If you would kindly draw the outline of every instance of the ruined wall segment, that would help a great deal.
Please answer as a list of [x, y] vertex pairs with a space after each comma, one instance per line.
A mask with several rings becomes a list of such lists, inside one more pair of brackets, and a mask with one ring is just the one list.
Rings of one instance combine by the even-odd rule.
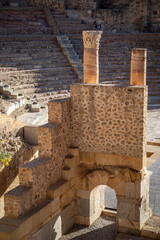
[[55, 11], [65, 11], [67, 8], [67, 14], [74, 17], [76, 16], [86, 20], [93, 21], [97, 20], [99, 22], [103, 23], [103, 27], [106, 32], [131, 32], [137, 31], [144, 32], [148, 31], [155, 32], [160, 32], [160, 13], [158, 9], [160, 8], [160, 4], [159, 0], [150, 0], [152, 1], [144, 0], [126, 0], [120, 1], [122, 0], [113, 1], [109, 0], [103, 4], [103, 1], [89, 0], [88, 1], [84, 0], [51, 0], [28, 0], [31, 6], [46, 7], [53, 7]]
[[[105, 153], [124, 156], [132, 156], [139, 159], [139, 163], [146, 158], [146, 148], [145, 150], [146, 141], [145, 137], [146, 133], [146, 122], [147, 100], [147, 87], [139, 86], [120, 87], [104, 85], [79, 84], [71, 86], [72, 106], [72, 126], [73, 132], [71, 144], [78, 147], [80, 151], [86, 152]], [[138, 168], [141, 169], [144, 163], [141, 163]]]

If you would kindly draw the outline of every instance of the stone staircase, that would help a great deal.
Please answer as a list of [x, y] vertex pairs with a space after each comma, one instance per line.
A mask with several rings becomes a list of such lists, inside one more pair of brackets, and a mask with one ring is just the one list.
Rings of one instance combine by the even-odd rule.
[[9, 86], [14, 91], [27, 97], [28, 101], [34, 102], [35, 104], [39, 103], [42, 107], [46, 105], [48, 101], [54, 98], [60, 98], [69, 95], [70, 84], [78, 82], [78, 77], [72, 66], [63, 53], [54, 35], [51, 35], [52, 29], [49, 27], [43, 10], [39, 8], [21, 7], [13, 8], [5, 7], [1, 8], [0, 19], [0, 53], [1, 57], [0, 62], [0, 80], [1, 84]]
[[[102, 35], [100, 47], [100, 83], [112, 84], [123, 85], [130, 85], [130, 74], [131, 52], [132, 48], [147, 48], [147, 84], [149, 88], [149, 107], [153, 107], [155, 108], [160, 106], [160, 46], [159, 42], [160, 34], [147, 34], [112, 34]], [[81, 59], [83, 60], [83, 44], [81, 35], [74, 35], [70, 34], [68, 36], [71, 41], [73, 45], [75, 50]]]
[[53, 10], [52, 9], [52, 13], [58, 28], [60, 32], [60, 34], [64, 35], [65, 34], [82, 34], [82, 31], [93, 30], [93, 24], [91, 24], [81, 20], [82, 19], [72, 18], [68, 17], [65, 13], [57, 12]]

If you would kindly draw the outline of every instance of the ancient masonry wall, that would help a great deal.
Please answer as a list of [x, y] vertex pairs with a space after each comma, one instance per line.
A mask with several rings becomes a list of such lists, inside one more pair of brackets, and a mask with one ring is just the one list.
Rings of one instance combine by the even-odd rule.
[[[71, 85], [72, 107], [71, 111], [72, 119], [72, 139], [71, 144], [78, 147], [80, 151], [87, 152], [106, 153], [124, 156], [134, 156], [135, 158], [139, 158], [139, 163], [143, 158], [144, 162], [146, 157], [145, 155], [146, 149], [145, 150], [146, 141], [145, 137], [146, 131], [146, 122], [147, 100], [147, 87], [136, 86], [128, 87], [115, 87], [104, 85], [92, 85], [87, 84], [83, 85]], [[140, 166], [140, 169], [144, 167]]]
[[152, 1], [145, 0], [141, 0], [131, 1], [127, 0], [121, 1], [119, 0], [115, 2], [113, 1], [108, 1], [107, 8], [102, 10], [100, 7], [102, 1], [88, 0], [90, 1], [78, 0], [73, 0], [75, 1], [69, 0], [66, 1], [62, 0], [29, 0], [30, 3], [35, 6], [47, 6], [52, 7], [56, 10], [61, 11], [67, 10], [67, 14], [79, 17], [85, 19], [92, 20], [90, 21], [96, 20], [103, 23], [103, 27], [107, 32], [114, 31], [120, 32], [125, 31], [125, 32], [132, 31], [148, 31], [159, 32], [160, 28], [160, 19], [159, 4], [159, 0], [150, 0]]
[[[147, 97], [147, 87], [143, 86], [117, 87], [111, 87], [106, 85], [90, 84], [79, 84], [71, 86], [71, 98], [59, 101], [53, 101], [49, 102], [49, 123], [39, 128], [39, 147], [40, 157], [33, 160], [19, 167], [19, 186], [8, 192], [4, 195], [5, 211], [5, 216], [10, 217], [15, 217], [26, 216], [27, 226], [24, 231], [21, 222], [18, 228], [11, 232], [9, 236], [19, 239], [33, 235], [31, 239], [35, 239], [39, 235], [46, 234], [45, 228], [51, 229], [47, 231], [50, 236], [56, 234], [56, 240], [59, 237], [76, 222], [77, 223], [89, 225], [95, 221], [100, 215], [104, 207], [103, 185], [108, 185], [116, 191], [117, 199], [117, 229], [121, 232], [127, 232], [139, 233], [144, 223], [151, 214], [148, 203], [149, 179], [150, 173], [145, 172], [145, 125]], [[34, 207], [38, 207], [41, 210], [28, 215], [26, 214]]]

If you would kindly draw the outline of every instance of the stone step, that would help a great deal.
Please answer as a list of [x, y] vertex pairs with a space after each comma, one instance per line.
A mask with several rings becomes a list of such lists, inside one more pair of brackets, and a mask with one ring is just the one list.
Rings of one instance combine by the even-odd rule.
[[31, 65], [34, 69], [37, 65], [42, 67], [46, 66], [50, 67], [56, 65], [58, 63], [59, 66], [59, 61], [60, 61], [62, 66], [63, 65], [69, 66], [68, 62], [63, 56], [60, 58], [56, 58], [56, 57], [51, 59], [45, 58], [47, 59], [32, 59], [31, 57], [27, 59], [20, 59], [19, 61], [15, 61], [2, 63], [0, 61], [0, 70], [7, 68], [9, 72], [10, 71], [9, 69], [14, 67], [15, 68], [21, 69], [30, 68]]
[[59, 72], [55, 70], [55, 72], [51, 72], [47, 71], [40, 73], [38, 73], [34, 74], [34, 72], [29, 74], [17, 74], [17, 72], [9, 73], [11, 74], [6, 73], [6, 74], [4, 73], [0, 75], [0, 80], [5, 81], [6, 84], [12, 83], [11, 84], [13, 88], [18, 85], [21, 84], [26, 84], [26, 85], [30, 84], [34, 84], [34, 83], [38, 84], [42, 82], [42, 83], [48, 81], [52, 81], [65, 79], [67, 80], [71, 79], [76, 78], [76, 76], [73, 71], [71, 71], [67, 70], [66, 73], [62, 72]]
[[53, 200], [59, 197], [70, 189], [71, 185], [70, 181], [67, 181], [63, 179], [61, 179], [53, 185], [51, 185], [47, 191], [47, 196], [48, 198]]
[[4, 74], [4, 79], [6, 76], [6, 84], [9, 81], [11, 81], [11, 83], [14, 83], [14, 86], [12, 85], [13, 88], [17, 86], [19, 86], [19, 84], [16, 84], [16, 81], [19, 81], [19, 83], [24, 85], [24, 87], [28, 85], [29, 84], [35, 84], [40, 86], [42, 83], [42, 85], [49, 82], [55, 81], [59, 81], [68, 80], [77, 79], [76, 73], [75, 75], [72, 71], [67, 71], [65, 75], [63, 72], [57, 73], [55, 71], [55, 74], [51, 73], [42, 74], [38, 74], [34, 76], [34, 74], [16, 76], [16, 73], [15, 76], [9, 76]]
[[27, 53], [11, 53], [1, 54], [1, 60], [0, 60], [1, 62], [6, 61], [4, 62], [9, 61], [16, 61], [20, 60], [21, 61], [26, 60], [44, 58], [42, 59], [50, 58], [48, 59], [52, 58], [50, 59], [57, 57], [58, 59], [60, 58], [64, 58], [64, 56], [60, 50], [58, 51], [48, 51], [46, 50], [41, 52], [37, 51], [37, 53], [34, 53], [31, 51]]
[[41, 38], [39, 35], [39, 41], [38, 39], [32, 40], [33, 39], [29, 40], [23, 39], [21, 40], [17, 39], [17, 41], [8, 39], [8, 41], [5, 41], [5, 38], [4, 41], [0, 41], [0, 46], [5, 47], [6, 47], [7, 50], [7, 47], [14, 47], [12, 48], [17, 47], [37, 47], [39, 48], [44, 46], [46, 47], [50, 45], [52, 45], [53, 48], [59, 47], [55, 39], [51, 39], [41, 40]]
[[33, 35], [30, 34], [26, 35], [0, 35], [0, 42], [8, 42], [15, 41], [13, 42], [22, 41], [26, 42], [33, 41], [42, 41], [40, 42], [44, 41], [43, 42], [47, 41], [51, 41], [56, 39], [55, 36], [50, 34], [51, 35]]
[[60, 89], [60, 90], [63, 89], [69, 89], [70, 85], [76, 83], [77, 83], [77, 79], [70, 81], [72, 80], [67, 81], [67, 80], [55, 81], [50, 82], [50, 84], [46, 84], [46, 85], [44, 84], [40, 86], [36, 86], [34, 85], [28, 84], [28, 86], [24, 85], [26, 86], [23, 88], [18, 87], [14, 89], [17, 91], [17, 92], [25, 94], [27, 96], [28, 96], [32, 93], [41, 93], [54, 91]]
[[14, 75], [19, 76], [17, 75], [32, 74], [36, 74], [36, 73], [40, 74], [47, 73], [52, 74], [52, 71], [55, 75], [56, 71], [58, 74], [61, 70], [62, 72], [67, 71], [72, 71], [72, 67], [60, 67], [62, 66], [54, 68], [53, 67], [51, 68], [41, 68], [24, 70], [12, 71], [14, 72], [10, 71], [7, 71], [7, 73], [1, 73], [2, 75], [1, 74], [0, 76], [5, 76], [5, 74], [10, 75], [11, 73], [14, 77]]
[[[21, 166], [20, 165], [19, 172], [19, 181], [20, 185], [25, 186], [30, 186], [30, 187], [37, 182], [37, 177], [39, 174], [37, 175], [38, 172], [40, 168], [45, 170], [47, 166], [51, 161], [51, 159], [49, 158], [42, 158], [38, 157], [31, 161]], [[47, 175], [48, 175], [48, 173], [44, 174]]]
[[51, 34], [52, 32], [52, 28], [48, 27], [27, 27], [23, 28], [25, 27], [21, 28], [1, 28], [0, 26], [0, 35], [14, 35], [18, 34], [27, 35], [29, 34], [34, 35], [44, 35]]
[[22, 186], [17, 186], [17, 187], [8, 192], [4, 195], [4, 202], [5, 216], [8, 217], [19, 217], [23, 215], [29, 211], [32, 206], [31, 205], [31, 200], [32, 190], [30, 187]]
[[[57, 62], [58, 63], [54, 63], [50, 62], [52, 63], [45, 63], [41, 64], [40, 62], [38, 65], [38, 63], [34, 65], [23, 65], [22, 63], [22, 66], [12, 67], [0, 67], [0, 72], [9, 72], [14, 71], [12, 72], [17, 71], [23, 71], [38, 69], [49, 68], [47, 69], [52, 68], [53, 70], [53, 68], [57, 69], [55, 68], [59, 68], [59, 63]], [[69, 69], [70, 65], [69, 63], [61, 63], [61, 68], [66, 68], [68, 67]]]

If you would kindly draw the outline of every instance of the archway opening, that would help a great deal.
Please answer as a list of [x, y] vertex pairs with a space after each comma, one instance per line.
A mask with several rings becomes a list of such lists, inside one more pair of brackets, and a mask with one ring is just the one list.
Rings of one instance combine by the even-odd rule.
[[115, 191], [111, 188], [107, 186], [105, 186], [104, 189], [104, 205], [105, 209], [117, 210], [117, 200]]

